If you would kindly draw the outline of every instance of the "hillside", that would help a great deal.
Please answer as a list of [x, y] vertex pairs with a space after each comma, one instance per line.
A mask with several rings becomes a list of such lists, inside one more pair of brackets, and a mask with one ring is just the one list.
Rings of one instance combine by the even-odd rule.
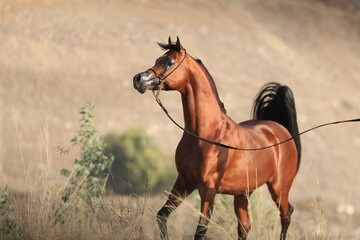
[[[272, 81], [280, 82], [290, 86], [295, 95], [300, 129], [305, 130], [321, 123], [360, 116], [360, 5], [357, 1], [325, 0], [310, 0], [224, 1], [107, 0], [79, 1], [43, 0], [38, 1], [2, 0], [0, 4], [0, 124], [1, 137], [0, 141], [1, 185], [8, 184], [21, 191], [28, 190], [42, 170], [50, 165], [55, 173], [63, 167], [69, 167], [79, 151], [71, 146], [70, 141], [78, 129], [78, 109], [87, 102], [94, 103], [97, 122], [102, 135], [112, 130], [121, 132], [130, 127], [142, 127], [157, 141], [169, 158], [169, 164], [173, 166], [173, 152], [182, 133], [165, 116], [155, 102], [151, 93], [140, 95], [132, 88], [132, 77], [137, 73], [151, 67], [157, 57], [163, 53], [156, 43], [178, 36], [189, 54], [202, 60], [216, 81], [220, 96], [226, 107], [229, 116], [239, 122], [249, 118], [253, 98], [264, 83]], [[360, 214], [359, 162], [360, 148], [360, 124], [347, 124], [320, 129], [302, 136], [303, 150], [302, 165], [291, 192], [293, 201], [300, 207], [309, 199], [320, 198], [331, 207], [347, 206], [354, 207], [356, 214]], [[168, 92], [160, 96], [175, 119], [182, 122], [182, 113], [179, 93]], [[62, 157], [56, 150], [57, 146], [70, 148], [70, 154]]]

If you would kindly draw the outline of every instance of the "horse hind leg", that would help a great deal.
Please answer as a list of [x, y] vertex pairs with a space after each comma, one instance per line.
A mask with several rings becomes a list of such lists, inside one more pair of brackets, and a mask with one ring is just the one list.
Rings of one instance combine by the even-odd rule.
[[286, 238], [287, 231], [291, 221], [291, 215], [293, 211], [293, 208], [291, 204], [289, 203], [282, 205], [280, 202], [280, 211], [281, 223], [282, 227], [280, 239], [283, 240], [287, 239]]
[[273, 200], [277, 206], [280, 212], [280, 216], [282, 228], [281, 231], [280, 240], [285, 240], [288, 228], [291, 222], [291, 216], [294, 210], [293, 206], [289, 203], [288, 199], [289, 189], [285, 191], [283, 190], [277, 191], [271, 183], [267, 183], [268, 188], [271, 194]]
[[238, 239], [241, 240], [246, 240], [247, 238], [248, 232], [250, 231], [251, 225], [249, 216], [248, 211], [249, 198], [251, 193], [249, 195], [243, 194], [234, 196], [234, 207], [235, 213], [238, 219]]

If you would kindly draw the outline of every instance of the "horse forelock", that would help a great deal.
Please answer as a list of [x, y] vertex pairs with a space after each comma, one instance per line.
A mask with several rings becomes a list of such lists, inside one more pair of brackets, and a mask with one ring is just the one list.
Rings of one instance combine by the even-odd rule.
[[164, 43], [158, 43], [158, 44], [162, 50], [167, 51], [175, 51], [179, 52], [180, 50], [179, 46], [177, 44], [173, 43], [168, 44]]

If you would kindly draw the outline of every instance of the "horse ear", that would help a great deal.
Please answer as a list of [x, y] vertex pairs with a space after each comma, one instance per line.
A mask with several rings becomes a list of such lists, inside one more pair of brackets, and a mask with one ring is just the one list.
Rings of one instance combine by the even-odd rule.
[[183, 49], [183, 48], [180, 42], [179, 37], [177, 37], [176, 45], [178, 50], [178, 51], [182, 51]]
[[171, 37], [169, 36], [168, 40], [168, 44], [171, 45]]

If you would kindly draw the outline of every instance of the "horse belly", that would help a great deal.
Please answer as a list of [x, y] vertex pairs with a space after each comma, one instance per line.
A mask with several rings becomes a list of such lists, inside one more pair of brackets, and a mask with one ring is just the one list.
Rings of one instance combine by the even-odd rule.
[[220, 184], [218, 192], [220, 193], [236, 195], [254, 191], [257, 188], [261, 186], [271, 179], [274, 175], [276, 171], [276, 164], [275, 160], [270, 158], [268, 159], [259, 158], [245, 159], [241, 158], [236, 161], [229, 163], [226, 169], [223, 177]]

